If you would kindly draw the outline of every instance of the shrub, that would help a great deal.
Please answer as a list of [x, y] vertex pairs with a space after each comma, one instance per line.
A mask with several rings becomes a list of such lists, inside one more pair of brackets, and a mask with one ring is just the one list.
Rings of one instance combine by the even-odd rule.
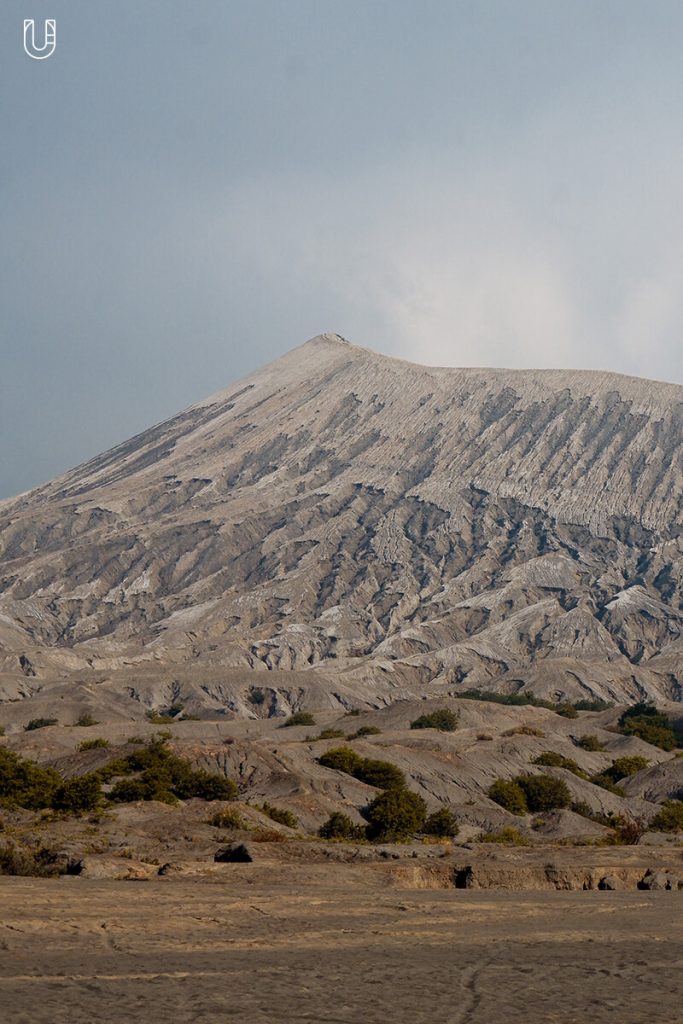
[[102, 801], [101, 780], [94, 772], [86, 775], [63, 781], [57, 788], [54, 793], [51, 804], [54, 809], [70, 814], [80, 814], [96, 810]]
[[252, 688], [249, 693], [247, 698], [250, 703], [256, 706], [263, 705], [266, 699], [266, 696], [262, 689]]
[[74, 724], [78, 727], [88, 727], [93, 726], [99, 724], [93, 717], [90, 713], [85, 713], [80, 715], [76, 722]]
[[368, 825], [368, 838], [377, 841], [401, 841], [421, 831], [424, 827], [426, 816], [426, 805], [421, 796], [403, 788], [393, 788], [384, 791], [374, 799], [364, 812]]
[[574, 760], [552, 751], [546, 751], [537, 756], [532, 762], [535, 765], [551, 767], [559, 767], [571, 772], [579, 777], [586, 779], [587, 775]]
[[422, 715], [410, 723], [410, 729], [424, 729], [431, 728], [446, 732], [452, 732], [456, 730], [458, 725], [459, 717], [457, 713], [448, 709], [439, 709], [432, 712]]
[[351, 818], [341, 812], [332, 812], [324, 824], [319, 828], [318, 833], [321, 838], [326, 839], [337, 839], [351, 841], [359, 841], [365, 838], [365, 829], [361, 826], [354, 823]]
[[78, 751], [86, 751], [94, 749], [105, 749], [109, 747], [109, 741], [103, 738], [100, 737], [89, 740], [85, 740], [78, 744]]
[[528, 840], [513, 826], [507, 826], [499, 830], [487, 833], [482, 833], [477, 837], [477, 841], [483, 843], [494, 843], [506, 845], [525, 846], [529, 845]]
[[58, 720], [55, 718], [46, 718], [41, 717], [32, 719], [25, 725], [24, 730], [27, 731], [31, 731], [39, 729], [58, 724]]
[[214, 813], [208, 823], [216, 828], [227, 829], [244, 829], [245, 823], [238, 811], [231, 809], [224, 809]]
[[406, 780], [404, 773], [392, 763], [377, 759], [363, 758], [350, 747], [337, 747], [328, 751], [318, 758], [318, 763], [325, 767], [344, 772], [369, 785], [384, 789], [405, 786]]
[[62, 857], [51, 849], [44, 847], [33, 849], [10, 842], [0, 848], [0, 875], [32, 877], [52, 877], [65, 874], [67, 870], [67, 865]]
[[649, 827], [655, 831], [668, 832], [683, 832], [683, 802], [675, 799], [670, 799], [663, 801], [660, 809], [650, 823]]
[[137, 735], [126, 738], [126, 743], [130, 745], [142, 745], [146, 743], [145, 737]]
[[585, 711], [600, 712], [610, 708], [614, 705], [609, 702], [599, 699], [582, 699], [577, 701], [573, 705], [577, 711]]
[[658, 711], [654, 705], [646, 703], [639, 703], [629, 708], [620, 716], [619, 723], [620, 731], [625, 735], [635, 735], [644, 741], [667, 751], [671, 751], [680, 744], [681, 739], [665, 714]]
[[577, 746], [587, 751], [594, 752], [605, 751], [605, 746], [595, 734], [586, 734], [575, 741]]
[[318, 740], [335, 739], [344, 738], [345, 734], [342, 730], [331, 728], [327, 728], [329, 729], [322, 730], [316, 739]]
[[524, 791], [516, 781], [511, 780], [497, 779], [488, 790], [488, 797], [511, 813], [518, 815], [525, 815], [528, 811], [526, 797]]
[[545, 732], [538, 728], [527, 725], [522, 725], [502, 732], [502, 736], [506, 738], [512, 737], [518, 735], [522, 735], [531, 736], [539, 738], [545, 738]]
[[554, 709], [557, 714], [568, 719], [574, 719], [578, 718], [578, 713], [576, 708], [572, 703], [567, 702], [557, 705]]
[[347, 774], [354, 775], [356, 771], [362, 763], [363, 758], [351, 748], [347, 747], [336, 747], [327, 751], [318, 758], [318, 763], [324, 767], [343, 772]]
[[344, 717], [358, 717], [361, 713], [360, 708], [354, 708], [345, 712]]
[[253, 832], [250, 837], [253, 842], [266, 842], [283, 843], [288, 841], [287, 835], [273, 829], [260, 829]]
[[297, 829], [299, 825], [298, 819], [293, 813], [285, 809], [279, 808], [266, 801], [260, 806], [260, 810], [268, 816], [272, 820], [278, 823], [293, 829]]
[[381, 735], [382, 730], [375, 726], [369, 725], [361, 727], [353, 734], [348, 737], [349, 740], [357, 739], [373, 735]]
[[614, 842], [619, 845], [636, 845], [646, 830], [646, 824], [641, 820], [629, 815], [620, 814], [611, 816], [609, 820], [609, 825], [614, 829]]
[[524, 792], [529, 810], [534, 813], [570, 806], [571, 800], [571, 794], [564, 781], [545, 775], [521, 775], [515, 780]]
[[621, 797], [625, 797], [625, 791], [619, 786], [605, 773], [599, 773], [590, 777], [589, 781], [593, 784], [598, 786], [613, 794]]
[[116, 802], [144, 800], [156, 800], [171, 803], [177, 799], [231, 800], [237, 796], [237, 786], [233, 781], [222, 775], [201, 770], [193, 770], [187, 761], [172, 753], [161, 740], [154, 739], [147, 745], [130, 753], [127, 757], [111, 762], [97, 773], [104, 782], [117, 776], [140, 772], [139, 778], [120, 780], [112, 789], [109, 798]]
[[353, 773], [358, 780], [377, 788], [387, 790], [406, 786], [406, 778], [401, 769], [389, 762], [377, 759], [361, 759], [360, 764]]
[[617, 758], [608, 769], [604, 770], [603, 775], [615, 782], [621, 779], [629, 777], [648, 767], [650, 762], [646, 758], [639, 756], [628, 756]]
[[51, 768], [44, 768], [31, 761], [0, 747], [0, 804], [11, 807], [20, 807], [32, 810], [50, 808], [55, 791], [62, 781], [60, 775]]
[[455, 816], [448, 808], [443, 807], [428, 816], [425, 821], [424, 830], [425, 834], [441, 837], [453, 837], [457, 836], [459, 829]]
[[297, 726], [311, 726], [315, 724], [315, 719], [312, 713], [300, 711], [294, 713], [282, 724], [281, 728]]

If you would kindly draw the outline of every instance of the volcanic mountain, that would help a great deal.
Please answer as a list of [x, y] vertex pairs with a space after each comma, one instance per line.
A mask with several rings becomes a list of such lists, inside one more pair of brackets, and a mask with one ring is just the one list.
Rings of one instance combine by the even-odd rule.
[[511, 693], [527, 688], [549, 699], [680, 700], [683, 696], [683, 387], [602, 372], [431, 368], [389, 358], [325, 333], [247, 378], [37, 489], [0, 504], [0, 696], [6, 700], [69, 692], [75, 682], [113, 710], [123, 697], [154, 707], [180, 699], [200, 713], [274, 714], [298, 706], [380, 706], [406, 696], [452, 694], [474, 687]]

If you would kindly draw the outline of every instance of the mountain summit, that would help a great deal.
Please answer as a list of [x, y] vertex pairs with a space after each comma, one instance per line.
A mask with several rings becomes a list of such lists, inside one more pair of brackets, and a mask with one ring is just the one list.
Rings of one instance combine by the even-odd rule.
[[607, 373], [551, 370], [448, 369], [419, 366], [351, 345], [336, 334], [322, 334], [241, 381], [47, 484], [0, 505], [0, 679], [6, 697], [35, 695], [75, 677], [113, 699], [119, 692], [143, 700], [184, 690], [200, 703], [247, 713], [253, 685], [271, 687], [275, 706], [308, 695], [311, 701], [384, 703], [408, 694], [453, 692], [472, 687], [513, 692], [526, 687], [553, 699], [595, 696], [616, 700], [683, 697], [683, 387]]

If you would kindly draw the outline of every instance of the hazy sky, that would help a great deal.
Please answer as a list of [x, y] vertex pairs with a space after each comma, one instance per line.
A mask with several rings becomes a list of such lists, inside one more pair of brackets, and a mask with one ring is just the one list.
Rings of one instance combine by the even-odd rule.
[[[329, 329], [370, 348], [420, 361], [453, 365], [566, 366], [605, 368], [683, 382], [683, 3], [677, 2], [350, 0], [3, 0], [0, 15], [0, 498], [32, 486], [218, 389], [313, 335]], [[31, 61], [22, 50], [23, 18], [57, 19], [57, 51], [47, 61]]]

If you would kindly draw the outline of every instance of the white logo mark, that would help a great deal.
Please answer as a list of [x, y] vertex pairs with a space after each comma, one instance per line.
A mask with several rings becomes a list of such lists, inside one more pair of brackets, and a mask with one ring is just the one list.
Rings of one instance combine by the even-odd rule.
[[43, 60], [48, 58], [54, 53], [56, 46], [56, 19], [46, 19], [44, 25], [44, 40], [43, 45], [39, 46], [36, 42], [35, 19], [24, 19], [24, 49], [28, 56], [37, 60]]

